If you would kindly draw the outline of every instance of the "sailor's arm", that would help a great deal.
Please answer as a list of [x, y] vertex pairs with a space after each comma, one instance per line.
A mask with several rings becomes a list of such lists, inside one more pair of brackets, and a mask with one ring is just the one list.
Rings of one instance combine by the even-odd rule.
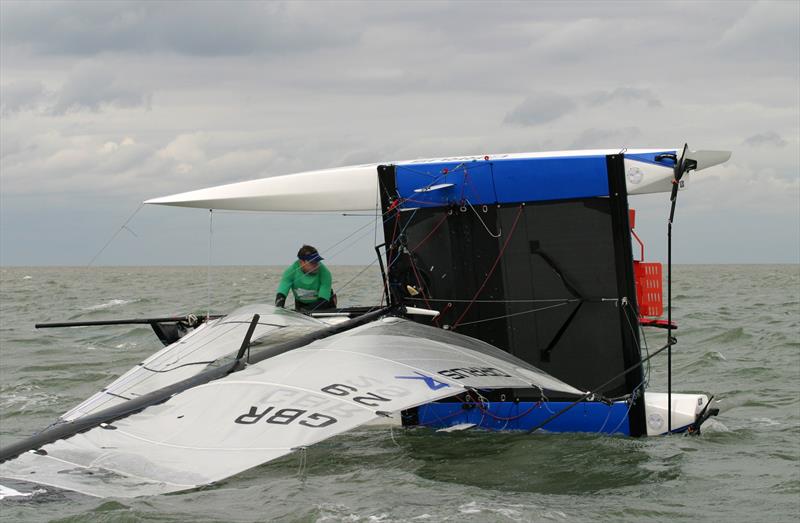
[[275, 306], [280, 307], [284, 307], [286, 298], [294, 283], [294, 276], [297, 269], [297, 263], [294, 263], [283, 272], [282, 277], [277, 290], [277, 294], [275, 300]]

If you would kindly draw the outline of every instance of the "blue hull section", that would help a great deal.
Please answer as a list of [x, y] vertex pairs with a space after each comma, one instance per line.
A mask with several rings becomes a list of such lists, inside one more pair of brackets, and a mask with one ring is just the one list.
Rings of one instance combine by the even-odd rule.
[[[475, 403], [442, 402], [427, 404], [418, 408], [418, 425], [436, 428], [444, 428], [460, 424], [469, 423], [490, 430], [529, 430], [537, 426], [555, 413], [569, 406], [569, 402], [490, 402], [481, 404]], [[628, 416], [629, 406], [624, 402], [615, 402], [611, 406], [597, 402], [586, 402], [576, 406], [550, 422], [542, 429], [551, 432], [580, 432], [630, 435]]]
[[[606, 156], [574, 156], [564, 157], [435, 163], [400, 165], [396, 167], [397, 192], [404, 199], [401, 208], [438, 207], [453, 205], [466, 205], [467, 201], [473, 205], [489, 205], [536, 201], [546, 201], [607, 196], [609, 192]], [[447, 185], [432, 191], [425, 189], [439, 185]]]

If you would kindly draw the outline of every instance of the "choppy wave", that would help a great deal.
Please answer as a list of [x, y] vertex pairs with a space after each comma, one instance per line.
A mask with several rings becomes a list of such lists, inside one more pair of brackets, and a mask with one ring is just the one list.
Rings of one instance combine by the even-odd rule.
[[86, 307], [82, 310], [93, 311], [102, 310], [129, 304], [134, 302], [136, 300], [112, 299], [112, 300], [99, 304]]
[[[719, 399], [720, 415], [706, 422], [700, 437], [628, 438], [587, 435], [522, 435], [481, 433], [437, 433], [433, 430], [361, 429], [309, 448], [303, 468], [298, 455], [290, 455], [204, 489], [156, 498], [130, 500], [123, 504], [63, 493], [7, 498], [14, 508], [5, 519], [20, 522], [50, 520], [111, 521], [124, 519], [154, 521], [425, 521], [474, 522], [495, 521], [764, 521], [797, 520], [797, 474], [800, 409], [798, 390], [800, 303], [800, 273], [797, 266], [677, 266], [673, 272], [679, 343], [673, 353], [672, 391], [708, 393]], [[40, 429], [162, 346], [147, 326], [33, 331], [33, 322], [80, 318], [140, 317], [197, 311], [226, 312], [241, 304], [270, 299], [282, 271], [255, 267], [214, 268], [210, 307], [205, 279], [192, 270], [164, 267], [79, 270], [52, 268], [3, 269], [0, 381], [0, 436], [6, 444]], [[381, 282], [378, 270], [360, 277], [339, 296], [345, 306], [371, 304], [381, 301]], [[666, 357], [652, 359], [650, 390], [666, 391]], [[337, 281], [348, 281], [360, 268], [333, 268]], [[4, 483], [22, 493], [34, 490]], [[46, 281], [61, 282], [56, 286], [38, 285]], [[36, 284], [22, 279], [29, 274]]]

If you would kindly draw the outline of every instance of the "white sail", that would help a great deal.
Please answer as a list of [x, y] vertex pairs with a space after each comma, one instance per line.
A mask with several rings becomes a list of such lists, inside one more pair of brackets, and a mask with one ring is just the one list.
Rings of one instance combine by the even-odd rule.
[[353, 428], [381, 416], [476, 389], [507, 388], [540, 388], [575, 394], [583, 393], [509, 354], [476, 339], [391, 317], [340, 333], [252, 365], [227, 377], [187, 390], [158, 405], [151, 406], [138, 413], [26, 453], [0, 465], [0, 476], [64, 488], [100, 497], [131, 497], [178, 491], [215, 482]]
[[[228, 184], [148, 200], [143, 203], [211, 209], [250, 211], [367, 211], [379, 208], [377, 167], [379, 163], [312, 171]], [[663, 152], [680, 153], [679, 149], [671, 148], [657, 149], [625, 149], [628, 194], [639, 194], [670, 191], [673, 175], [672, 167], [635, 159], [635, 156]], [[495, 161], [546, 158], [560, 158], [613, 155], [623, 151], [617, 149], [603, 150], [584, 150], [488, 155], [489, 161]], [[723, 163], [731, 156], [729, 151], [690, 151], [689, 157], [698, 159], [697, 170]], [[477, 162], [486, 161], [487, 156], [479, 155], [391, 162], [381, 162], [387, 164], [411, 166], [432, 163], [457, 162]]]
[[227, 355], [234, 354], [240, 347], [254, 314], [259, 313], [260, 319], [251, 339], [254, 344], [266, 336], [276, 337], [278, 333], [297, 334], [325, 327], [324, 323], [304, 315], [267, 305], [250, 305], [238, 309], [226, 316], [202, 325], [179, 340], [152, 355], [103, 389], [63, 415], [60, 420], [70, 421], [127, 401], [191, 377], [206, 369], [209, 364]]

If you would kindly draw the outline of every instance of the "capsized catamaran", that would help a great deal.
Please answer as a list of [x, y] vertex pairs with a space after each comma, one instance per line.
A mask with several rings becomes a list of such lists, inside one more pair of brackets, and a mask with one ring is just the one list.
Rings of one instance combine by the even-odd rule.
[[[316, 318], [266, 305], [245, 306], [226, 316], [197, 322], [147, 320], [167, 346], [30, 438], [0, 450], [0, 476], [49, 485], [97, 496], [129, 497], [178, 491], [212, 483], [371, 421], [382, 418], [413, 426], [617, 433], [634, 436], [695, 431], [715, 412], [707, 395], [667, 393], [648, 392], [644, 362], [674, 343], [672, 322], [653, 320], [661, 314], [661, 266], [633, 259], [628, 194], [672, 191], [673, 202], [688, 173], [725, 162], [730, 152], [692, 151], [677, 149], [583, 151], [448, 158], [356, 166], [249, 181], [155, 199], [145, 203], [219, 209], [269, 211], [377, 210], [383, 219], [384, 292], [388, 307], [351, 309]], [[668, 344], [644, 358], [639, 324], [660, 325], [668, 329]]]

